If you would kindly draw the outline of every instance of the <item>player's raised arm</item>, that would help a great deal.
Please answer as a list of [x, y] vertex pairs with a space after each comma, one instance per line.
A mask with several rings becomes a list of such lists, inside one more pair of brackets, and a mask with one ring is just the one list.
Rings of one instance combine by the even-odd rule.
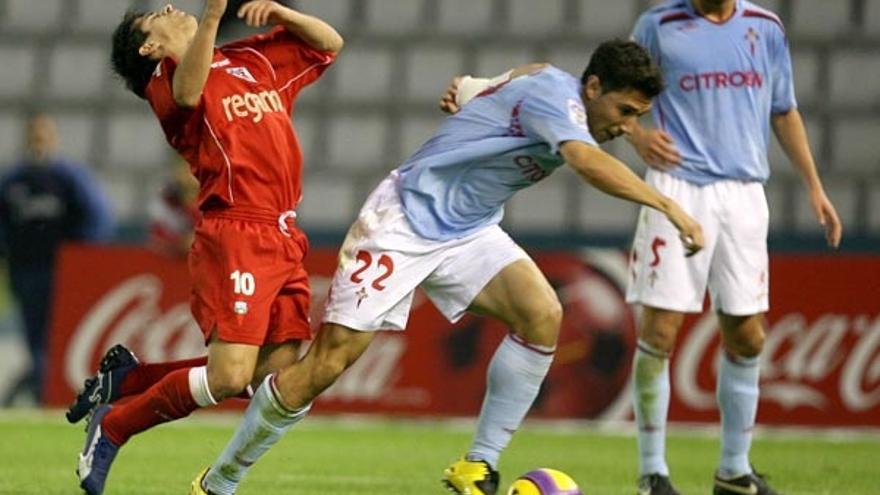
[[457, 113], [463, 105], [480, 93], [491, 87], [500, 85], [518, 77], [531, 74], [548, 66], [548, 63], [531, 63], [512, 69], [492, 78], [479, 78], [468, 75], [460, 75], [454, 77], [441, 96], [439, 106], [442, 111], [451, 114]]
[[689, 255], [694, 254], [703, 248], [704, 242], [701, 227], [673, 201], [659, 193], [640, 178], [621, 162], [599, 148], [579, 141], [567, 141], [560, 146], [560, 153], [569, 165], [591, 185], [608, 194], [651, 207], [663, 213], [678, 230]]
[[806, 132], [801, 115], [797, 109], [793, 108], [787, 112], [771, 115], [771, 125], [780, 144], [792, 165], [800, 174], [809, 192], [811, 205], [819, 222], [824, 228], [828, 245], [834, 248], [838, 248], [842, 234], [842, 224], [833, 205], [826, 195], [811, 152]]
[[219, 25], [227, 6], [227, 0], [207, 0], [196, 33], [189, 46], [184, 53], [175, 71], [172, 85], [174, 101], [180, 106], [186, 108], [193, 108], [198, 105], [209, 74], [214, 51], [214, 46]]
[[245, 21], [249, 26], [256, 27], [268, 25], [276, 25], [283, 26], [313, 48], [321, 51], [337, 53], [342, 49], [344, 42], [342, 36], [331, 26], [317, 17], [307, 15], [282, 5], [272, 0], [254, 0], [244, 4], [238, 11], [237, 16]]

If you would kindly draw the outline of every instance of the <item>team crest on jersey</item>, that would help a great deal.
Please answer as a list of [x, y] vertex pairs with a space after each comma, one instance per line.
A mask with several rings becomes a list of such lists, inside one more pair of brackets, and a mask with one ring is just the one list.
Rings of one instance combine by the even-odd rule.
[[243, 67], [232, 67], [226, 69], [227, 73], [233, 76], [238, 78], [252, 83], [256, 83], [255, 79], [248, 70], [247, 68]]
[[580, 127], [587, 129], [586, 113], [583, 104], [579, 101], [573, 98], [567, 100], [569, 118], [571, 122]]
[[755, 56], [756, 46], [760, 39], [759, 33], [751, 27], [749, 27], [744, 37], [750, 46], [750, 51], [753, 58]]

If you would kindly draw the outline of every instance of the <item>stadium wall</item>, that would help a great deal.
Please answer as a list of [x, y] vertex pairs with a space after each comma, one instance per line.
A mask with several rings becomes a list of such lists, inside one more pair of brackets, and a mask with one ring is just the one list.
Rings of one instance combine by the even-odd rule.
[[[771, 310], [768, 316], [768, 333], [762, 364], [762, 392], [759, 416], [761, 424], [833, 427], [880, 426], [880, 255], [772, 254]], [[116, 343], [128, 344], [145, 361], [177, 359], [204, 353], [202, 337], [188, 313], [189, 283], [184, 259], [169, 258], [141, 248], [70, 246], [64, 250], [59, 263], [46, 395], [50, 407], [66, 405], [83, 379], [94, 369], [104, 350]], [[534, 250], [533, 256], [551, 281], [565, 306], [565, 319], [555, 363], [532, 412], [533, 417], [630, 420], [629, 369], [635, 345], [635, 310], [624, 302], [623, 291], [628, 275], [626, 254], [618, 249]], [[500, 323], [470, 315], [455, 325], [448, 324], [421, 293], [415, 299], [408, 332], [384, 332], [352, 370], [322, 397], [315, 410], [325, 413], [357, 412], [394, 414], [463, 416], [476, 414], [482, 397], [486, 364], [505, 330]], [[716, 318], [710, 313], [688, 319], [670, 363], [673, 392], [670, 414], [671, 421], [717, 422], [714, 387], [720, 353]], [[323, 299], [336, 265], [336, 249], [317, 248], [307, 258], [314, 294], [312, 320], [318, 322]]]

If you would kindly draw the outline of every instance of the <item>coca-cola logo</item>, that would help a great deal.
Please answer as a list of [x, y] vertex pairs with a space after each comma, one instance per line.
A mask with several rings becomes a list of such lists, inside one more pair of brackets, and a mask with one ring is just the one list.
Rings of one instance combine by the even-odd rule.
[[160, 278], [151, 274], [140, 274], [131, 277], [111, 288], [91, 307], [74, 330], [65, 357], [64, 376], [71, 389], [76, 390], [85, 379], [92, 374], [94, 358], [103, 350], [117, 343], [121, 343], [131, 348], [145, 361], [166, 361], [204, 354], [204, 344], [202, 335], [193, 319], [187, 301], [175, 303], [166, 308], [161, 307], [163, 284]]
[[[153, 274], [138, 274], [122, 281], [105, 292], [91, 307], [74, 330], [66, 355], [64, 374], [68, 386], [75, 391], [92, 372], [94, 360], [113, 344], [121, 343], [132, 349], [144, 362], [159, 362], [179, 359], [205, 354], [205, 347], [202, 334], [191, 314], [188, 301], [174, 302], [163, 309], [163, 280]], [[377, 337], [370, 347], [355, 365], [342, 376], [338, 382], [321, 397], [325, 400], [351, 401], [355, 400], [370, 401], [381, 397], [391, 389], [397, 377], [400, 360], [406, 348], [405, 336], [397, 334], [385, 334]], [[313, 326], [318, 324], [330, 282], [329, 277], [313, 276], [310, 281], [313, 288], [312, 315]], [[425, 302], [424, 297], [418, 297], [414, 302], [416, 308]]]
[[[880, 405], [880, 315], [866, 315], [822, 314], [810, 322], [802, 313], [788, 313], [777, 319], [768, 330], [761, 362], [761, 400], [774, 403], [787, 410], [799, 407], [828, 410], [839, 403], [849, 412], [866, 412]], [[710, 370], [717, 377], [720, 354], [717, 319], [714, 314], [706, 314], [688, 332], [674, 356], [674, 389], [679, 399], [689, 407], [698, 410], [707, 410], [716, 408], [715, 390], [698, 380], [704, 370]], [[837, 396], [831, 396], [828, 390], [837, 390]]]

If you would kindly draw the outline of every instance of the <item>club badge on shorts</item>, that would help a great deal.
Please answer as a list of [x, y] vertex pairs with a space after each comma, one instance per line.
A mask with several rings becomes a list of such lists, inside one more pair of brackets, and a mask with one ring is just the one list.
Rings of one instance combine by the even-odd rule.
[[241, 316], [248, 314], [248, 306], [246, 301], [235, 301], [233, 309], [234, 313]]

